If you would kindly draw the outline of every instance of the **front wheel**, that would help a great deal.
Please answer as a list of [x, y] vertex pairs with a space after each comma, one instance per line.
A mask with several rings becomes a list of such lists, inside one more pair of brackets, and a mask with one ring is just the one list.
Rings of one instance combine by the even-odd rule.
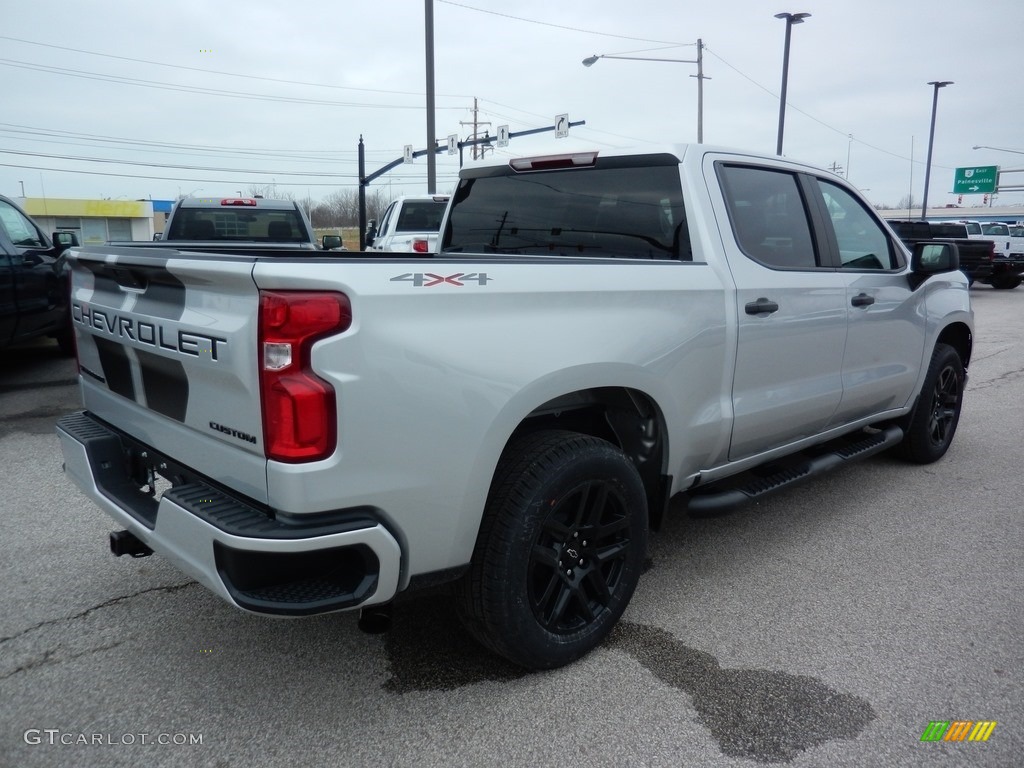
[[936, 461], [944, 455], [950, 446], [957, 427], [961, 411], [965, 378], [964, 370], [959, 354], [951, 346], [940, 343], [935, 347], [918, 401], [900, 447], [901, 454], [912, 462], [924, 464]]
[[484, 645], [515, 663], [531, 669], [556, 668], [583, 656], [604, 639], [624, 611], [639, 580], [647, 544], [647, 504], [643, 485], [637, 470], [622, 451], [604, 440], [567, 431], [542, 431], [517, 438], [506, 448], [494, 477], [470, 569], [458, 586], [460, 615], [468, 630]]

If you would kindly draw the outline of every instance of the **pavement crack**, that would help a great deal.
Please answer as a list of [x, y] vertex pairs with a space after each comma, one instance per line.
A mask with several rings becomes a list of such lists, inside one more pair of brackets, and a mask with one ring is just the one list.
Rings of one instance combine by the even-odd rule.
[[983, 390], [1000, 384], [1008, 380], [1014, 379], [1024, 373], [1024, 368], [1009, 370], [994, 378], [979, 382], [976, 382], [972, 379], [968, 389], [971, 391]]
[[148, 594], [156, 592], [172, 593], [197, 584], [194, 580], [183, 583], [149, 588], [133, 593], [116, 597], [99, 604], [90, 607], [74, 615], [45, 620], [7, 637], [0, 637], [0, 645], [15, 640], [44, 627], [65, 624], [85, 617], [96, 611]]
[[0, 681], [5, 680], [20, 673], [30, 671], [45, 666], [60, 664], [117, 647], [123, 644], [127, 640], [120, 640], [91, 648], [64, 656], [60, 654], [60, 649], [53, 649], [45, 651], [41, 656], [22, 664], [6, 673], [0, 675]]

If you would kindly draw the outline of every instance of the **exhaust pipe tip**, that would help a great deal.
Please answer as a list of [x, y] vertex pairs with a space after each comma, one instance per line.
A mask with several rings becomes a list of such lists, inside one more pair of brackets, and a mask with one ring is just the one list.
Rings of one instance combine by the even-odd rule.
[[392, 621], [392, 610], [390, 605], [375, 605], [360, 610], [358, 622], [359, 629], [368, 634], [381, 634], [390, 630]]
[[130, 532], [126, 530], [111, 532], [109, 539], [111, 552], [116, 556], [128, 555], [134, 558], [146, 557], [153, 554], [153, 551], [143, 542]]

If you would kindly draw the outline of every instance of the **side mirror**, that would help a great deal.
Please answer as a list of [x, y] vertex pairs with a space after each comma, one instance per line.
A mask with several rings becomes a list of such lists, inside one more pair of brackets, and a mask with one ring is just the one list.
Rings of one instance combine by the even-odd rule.
[[52, 240], [56, 253], [61, 253], [71, 247], [79, 246], [78, 238], [74, 233], [65, 231], [59, 231], [52, 234]]
[[930, 275], [959, 270], [959, 259], [958, 248], [955, 243], [934, 241], [932, 242], [918, 242], [914, 247], [911, 264], [912, 270], [915, 274]]
[[911, 266], [912, 288], [915, 288], [932, 275], [951, 272], [958, 270], [960, 265], [957, 244], [949, 242], [932, 241], [916, 243], [912, 252]]
[[343, 246], [342, 238], [338, 235], [324, 235], [322, 238], [322, 247], [324, 250], [341, 249]]
[[372, 245], [377, 233], [377, 222], [371, 218], [368, 222], [364, 240], [365, 240], [365, 246], [368, 247]]

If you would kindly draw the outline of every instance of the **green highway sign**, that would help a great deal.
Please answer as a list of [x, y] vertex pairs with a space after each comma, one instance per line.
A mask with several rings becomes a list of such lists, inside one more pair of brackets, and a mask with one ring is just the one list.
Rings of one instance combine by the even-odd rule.
[[998, 166], [985, 166], [983, 167], [974, 167], [956, 168], [952, 190], [952, 194], [990, 194], [997, 191], [999, 170]]

